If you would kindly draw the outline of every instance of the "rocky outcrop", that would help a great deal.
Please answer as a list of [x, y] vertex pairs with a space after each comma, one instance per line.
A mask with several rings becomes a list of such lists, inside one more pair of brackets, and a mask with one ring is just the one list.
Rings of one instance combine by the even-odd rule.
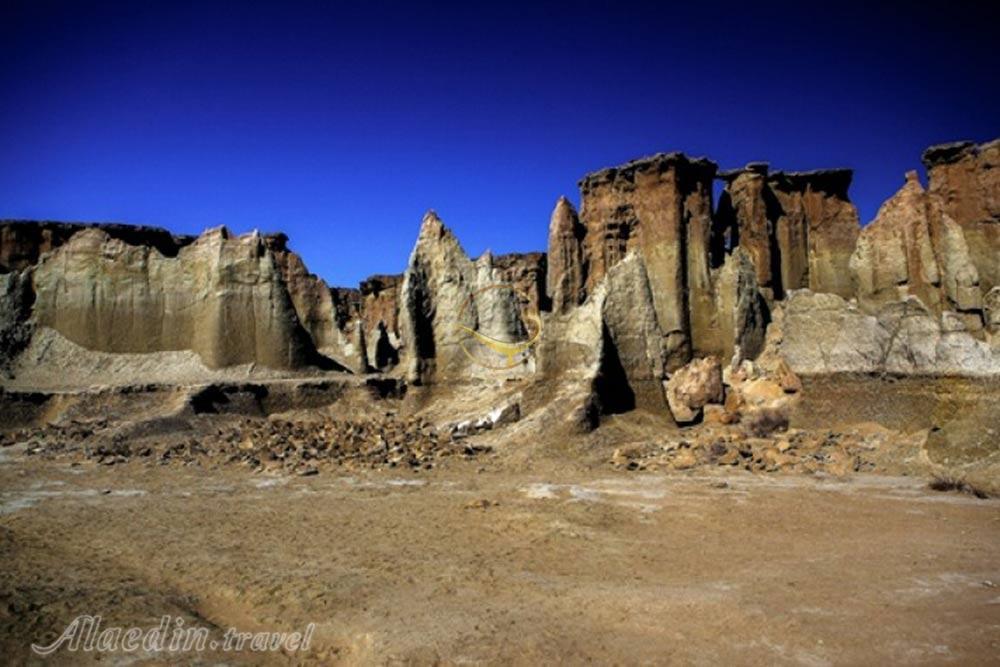
[[815, 375], [849, 373], [903, 375], [984, 376], [1000, 373], [1000, 351], [971, 335], [962, 321], [952, 313], [935, 314], [915, 298], [886, 304], [878, 312], [871, 314], [835, 295], [803, 291], [793, 292], [775, 314], [775, 323], [782, 333], [776, 351], [796, 374]]
[[109, 352], [149, 352], [193, 349], [210, 368], [249, 363], [276, 368], [300, 367], [317, 360], [311, 340], [299, 322], [276, 259], [258, 233], [233, 238], [224, 227], [208, 231], [171, 258], [146, 245], [131, 245], [98, 229], [81, 230], [38, 265], [34, 271], [35, 317], [40, 325], [52, 327], [68, 339], [88, 349]]
[[399, 317], [400, 292], [404, 276], [398, 275], [374, 275], [363, 281], [360, 286], [360, 314], [364, 324], [363, 329], [368, 348], [368, 364], [371, 368], [384, 371], [398, 364], [400, 344]]
[[957, 223], [963, 232], [973, 264], [977, 269], [983, 294], [1000, 284], [1000, 139], [976, 146], [970, 141], [932, 146], [921, 156], [929, 178], [928, 192], [937, 199], [944, 213]]
[[405, 359], [404, 372], [407, 379], [419, 384], [448, 380], [473, 378], [497, 370], [513, 373], [523, 372], [533, 364], [533, 352], [529, 349], [507, 355], [502, 351], [523, 337], [528, 329], [521, 317], [522, 307], [516, 290], [506, 287], [490, 253], [485, 254], [474, 262], [468, 257], [455, 236], [432, 210], [424, 217], [416, 244], [411, 254], [401, 289], [399, 322], [402, 341], [401, 357]]
[[6, 373], [11, 363], [30, 341], [33, 330], [31, 316], [34, 294], [32, 287], [31, 269], [27, 269], [22, 272], [16, 271], [0, 274], [0, 373]]
[[301, 258], [287, 247], [288, 238], [284, 233], [264, 236], [266, 244], [272, 253], [279, 268], [300, 323], [309, 334], [317, 349], [336, 349], [339, 342], [336, 335], [337, 325], [333, 300], [330, 289], [324, 281], [314, 274], [310, 273]]
[[635, 251], [610, 268], [604, 282], [599, 287], [594, 297], [601, 305], [602, 342], [601, 349], [601, 362], [598, 372], [598, 394], [606, 411], [617, 412], [636, 407], [653, 412], [662, 412], [666, 406], [662, 383], [666, 375], [667, 356], [661, 344], [663, 333], [657, 318], [653, 288], [640, 254]]
[[587, 175], [580, 182], [580, 213], [563, 197], [556, 203], [549, 226], [548, 252], [468, 257], [456, 238], [431, 211], [425, 217], [404, 274], [371, 276], [356, 288], [331, 287], [310, 272], [282, 234], [232, 237], [221, 228], [194, 240], [143, 227], [0, 223], [0, 358], [25, 343], [41, 345], [38, 330], [103, 353], [195, 350], [211, 368], [247, 363], [287, 369], [331, 359], [357, 373], [384, 372], [452, 394], [464, 383], [522, 394], [526, 418], [542, 402], [550, 416], [592, 426], [599, 415], [638, 408], [687, 424], [720, 397], [703, 398], [694, 387], [713, 386], [697, 358], [720, 359], [728, 406], [708, 409], [704, 419], [746, 420], [751, 433], [779, 427], [790, 402], [816, 374], [979, 376], [1000, 372], [1000, 287], [997, 283], [997, 144], [935, 146], [923, 155], [931, 178], [926, 192], [913, 174], [862, 233], [847, 194], [851, 171], [773, 172], [762, 162], [719, 175], [726, 184], [715, 212], [711, 201], [716, 164], [679, 153], [660, 154]]
[[535, 312], [551, 310], [551, 306], [546, 290], [547, 258], [545, 253], [537, 252], [528, 253], [511, 253], [494, 256], [492, 262], [494, 277], [498, 282], [511, 285], [526, 301], [525, 311]]
[[880, 208], [875, 220], [863, 230], [850, 261], [858, 298], [862, 304], [875, 308], [883, 304], [914, 296], [936, 313], [955, 311], [962, 313], [968, 327], [977, 331], [982, 325], [980, 314], [982, 307], [978, 272], [973, 262], [961, 227], [943, 211], [938, 198], [924, 191], [915, 172], [909, 172], [902, 188]]
[[758, 284], [769, 299], [781, 299], [788, 290], [805, 288], [849, 297], [852, 292], [847, 266], [859, 232], [858, 214], [847, 195], [853, 172], [845, 169], [770, 173], [766, 163], [750, 163], [746, 168], [719, 174], [726, 184], [716, 212], [713, 246], [713, 261], [718, 266], [726, 250], [739, 246], [748, 252], [755, 267]]
[[777, 204], [767, 182], [768, 168], [767, 163], [750, 163], [745, 169], [720, 173], [720, 177], [726, 184], [720, 198], [716, 214], [714, 235], [717, 240], [712, 243], [714, 264], [722, 264], [726, 252], [737, 247], [743, 249], [751, 260], [758, 286], [773, 298], [776, 286], [780, 298], [780, 275], [775, 271], [774, 260], [778, 260], [774, 230]]
[[566, 197], [560, 197], [551, 216], [548, 241], [548, 268], [546, 293], [551, 302], [551, 309], [557, 313], [564, 313], [582, 303], [585, 294], [584, 287], [586, 278], [583, 260], [583, 245], [586, 229], [580, 222], [576, 211]]
[[44, 253], [50, 252], [67, 242], [73, 235], [82, 230], [96, 228], [102, 230], [112, 238], [119, 239], [131, 245], [142, 245], [154, 248], [163, 256], [175, 257], [179, 249], [193, 242], [196, 237], [172, 234], [162, 228], [137, 225], [130, 225], [114, 223], [75, 223], [38, 221], [0, 220], [0, 272], [20, 271], [36, 264]]
[[712, 341], [706, 340], [699, 347], [712, 351], [727, 360], [735, 359], [737, 363], [745, 358], [754, 359], [764, 347], [765, 335], [770, 319], [770, 312], [757, 283], [755, 267], [749, 254], [743, 248], [738, 248], [727, 257], [724, 264], [716, 274], [714, 292], [714, 310], [711, 331], [714, 335]]
[[986, 330], [990, 341], [994, 346], [1000, 348], [1000, 285], [990, 290], [983, 299], [986, 326]]
[[582, 253], [585, 270], [585, 295], [590, 295], [608, 271], [632, 250], [637, 250], [645, 265], [659, 326], [663, 334], [661, 344], [669, 367], [676, 368], [689, 361], [693, 347], [692, 342], [707, 325], [711, 301], [711, 289], [708, 254], [711, 228], [712, 184], [717, 166], [709, 160], [690, 158], [680, 153], [661, 154], [590, 174], [580, 181], [582, 200], [580, 219], [585, 228]]

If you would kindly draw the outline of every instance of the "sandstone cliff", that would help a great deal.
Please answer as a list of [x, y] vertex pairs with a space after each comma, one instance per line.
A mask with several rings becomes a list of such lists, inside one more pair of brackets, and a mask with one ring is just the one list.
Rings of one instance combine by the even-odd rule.
[[487, 252], [475, 262], [469, 258], [454, 235], [432, 211], [424, 217], [416, 244], [411, 254], [401, 287], [399, 323], [403, 347], [400, 355], [405, 360], [404, 373], [409, 380], [418, 384], [480, 376], [496, 365], [511, 373], [524, 372], [533, 366], [533, 354], [530, 350], [518, 357], [490, 359], [491, 350], [477, 343], [472, 331], [500, 342], [514, 342], [528, 330], [522, 317], [523, 308], [517, 291], [504, 287], [503, 277], [504, 267], [494, 267], [494, 258]]
[[[398, 374], [416, 383], [445, 386], [503, 377], [569, 383], [576, 418], [637, 407], [668, 414], [663, 384], [692, 359], [716, 357], [729, 369], [760, 355], [767, 339], [779, 340], [792, 370], [803, 373], [993, 374], [993, 350], [1000, 348], [1000, 288], [996, 282], [1000, 253], [996, 141], [978, 146], [967, 143], [934, 146], [923, 154], [931, 182], [926, 192], [913, 174], [863, 231], [848, 197], [851, 171], [773, 172], [763, 162], [717, 175], [726, 183], [716, 208], [711, 197], [717, 166], [709, 160], [668, 152], [589, 174], [580, 181], [580, 214], [565, 197], [558, 200], [550, 220], [548, 252], [468, 258], [458, 240], [432, 212], [425, 216], [404, 274], [371, 276], [357, 288], [331, 287], [309, 271], [282, 234], [232, 236], [220, 228], [195, 239], [152, 228], [51, 223], [0, 223], [0, 340], [7, 360], [30, 339], [35, 326], [50, 327], [81, 346], [109, 353], [195, 350], [210, 367], [249, 363], [285, 369], [332, 360], [354, 372]], [[506, 357], [495, 351], [541, 330], [536, 345]]]
[[183, 235], [175, 235], [162, 228], [114, 223], [74, 223], [43, 221], [0, 220], [0, 272], [19, 271], [36, 264], [43, 253], [50, 252], [67, 242], [74, 234], [85, 229], [98, 228], [112, 237], [133, 245], [144, 245], [152, 247], [165, 256], [172, 257], [183, 247], [193, 242], [196, 237]]
[[934, 146], [925, 151], [922, 159], [928, 173], [929, 183], [928, 192], [938, 200], [944, 212], [962, 228], [974, 264], [978, 272], [983, 293], [1000, 284], [1000, 139], [977, 146], [970, 141]]
[[175, 257], [166, 257], [150, 246], [129, 244], [98, 229], [84, 229], [37, 265], [33, 278], [35, 296], [34, 315], [39, 325], [51, 327], [70, 340], [89, 349], [110, 352], [148, 352], [191, 349], [199, 354], [206, 365], [213, 368], [244, 363], [256, 363], [275, 368], [293, 368], [314, 361], [315, 350], [297, 317], [277, 263], [262, 237], [256, 233], [234, 238], [223, 227], [205, 233], [193, 243], [180, 249]]
[[880, 208], [875, 220], [862, 231], [850, 263], [856, 286], [857, 295], [862, 304], [876, 306], [914, 296], [935, 312], [954, 311], [962, 313], [967, 326], [974, 330], [982, 329], [981, 312], [982, 307], [978, 272], [970, 257], [969, 248], [961, 227], [944, 212], [940, 200], [922, 188], [915, 172], [909, 172], [902, 188]]
[[847, 193], [853, 173], [845, 169], [802, 172], [770, 172], [766, 163], [753, 163], [743, 169], [720, 174], [726, 185], [719, 202], [715, 221], [714, 262], [719, 263], [722, 251], [737, 246], [747, 250], [756, 269], [758, 283], [769, 299], [781, 299], [788, 290], [806, 288], [848, 297], [853, 294], [847, 266], [859, 232], [858, 213], [848, 199]]
[[623, 259], [630, 250], [636, 249], [645, 264], [657, 321], [662, 333], [661, 344], [668, 367], [675, 368], [687, 363], [692, 353], [694, 338], [706, 328], [706, 309], [711, 309], [711, 289], [708, 254], [712, 221], [712, 182], [718, 165], [703, 158], [690, 158], [681, 153], [660, 154], [590, 174], [580, 181], [582, 202], [580, 218], [585, 230], [581, 255], [585, 269], [584, 294], [591, 293], [610, 268]]
[[914, 375], [933, 377], [970, 376], [990, 376], [1000, 373], [1000, 351], [971, 335], [962, 321], [950, 312], [938, 316], [913, 297], [883, 305], [876, 313], [869, 313], [833, 294], [819, 294], [804, 290], [794, 292], [778, 311], [775, 325], [780, 333], [777, 350], [795, 372], [805, 375], [859, 374]]

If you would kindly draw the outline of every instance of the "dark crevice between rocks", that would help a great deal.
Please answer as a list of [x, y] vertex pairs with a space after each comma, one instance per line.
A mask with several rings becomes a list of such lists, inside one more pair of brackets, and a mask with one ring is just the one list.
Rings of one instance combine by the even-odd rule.
[[636, 404], [635, 394], [628, 381], [627, 375], [616, 347], [606, 324], [603, 328], [602, 352], [600, 367], [594, 382], [594, 389], [600, 404], [601, 414], [615, 414], [627, 412], [633, 410]]
[[782, 277], [782, 263], [781, 250], [778, 238], [777, 229], [778, 222], [784, 214], [784, 210], [776, 197], [769, 187], [763, 187], [762, 194], [765, 206], [765, 215], [767, 219], [768, 242], [769, 246], [771, 285], [774, 300], [780, 300], [784, 298], [784, 289]]

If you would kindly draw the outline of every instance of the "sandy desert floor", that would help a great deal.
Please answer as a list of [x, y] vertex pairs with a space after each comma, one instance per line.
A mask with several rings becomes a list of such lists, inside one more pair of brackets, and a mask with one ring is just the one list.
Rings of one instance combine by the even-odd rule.
[[0, 653], [9, 664], [44, 662], [30, 652], [29, 644], [52, 642], [77, 614], [101, 615], [106, 625], [155, 627], [163, 615], [179, 616], [220, 636], [225, 629], [291, 631], [316, 623], [309, 651], [296, 653], [206, 652], [111, 654], [59, 652], [44, 664], [497, 664], [595, 663], [606, 664], [996, 664], [1000, 659], [1000, 501], [931, 491], [925, 479], [858, 474], [844, 481], [822, 475], [758, 474], [719, 468], [667, 473], [618, 472], [610, 468], [545, 464], [512, 469], [490, 459], [461, 461], [434, 471], [324, 472], [310, 476], [256, 474], [241, 468], [168, 467], [36, 459], [17, 446], [0, 449]]

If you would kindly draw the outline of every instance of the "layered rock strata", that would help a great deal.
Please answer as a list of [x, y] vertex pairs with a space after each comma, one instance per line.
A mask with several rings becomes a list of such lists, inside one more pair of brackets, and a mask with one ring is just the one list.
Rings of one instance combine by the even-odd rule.
[[0, 220], [0, 273], [20, 271], [36, 264], [42, 255], [54, 250], [68, 241], [74, 234], [85, 229], [98, 228], [112, 237], [133, 245], [146, 245], [169, 257], [176, 256], [179, 249], [194, 242], [195, 236], [175, 235], [162, 228], [114, 223], [82, 223], [21, 221], [15, 220]]
[[225, 228], [210, 230], [170, 258], [148, 245], [130, 245], [97, 228], [81, 230], [34, 269], [34, 316], [39, 325], [51, 327], [73, 342], [93, 350], [109, 352], [149, 352], [191, 349], [211, 368], [255, 362], [274, 368], [292, 368], [306, 365], [315, 360], [315, 350], [307, 333], [302, 329], [274, 256], [258, 233], [232, 238]]
[[933, 146], [924, 152], [922, 160], [928, 174], [928, 193], [939, 201], [943, 211], [962, 228], [972, 261], [979, 274], [981, 290], [984, 294], [1000, 284], [1000, 139], [979, 145], [963, 142]]
[[725, 186], [718, 205], [713, 252], [714, 262], [718, 264], [725, 251], [738, 246], [748, 251], [756, 269], [758, 283], [769, 299], [781, 299], [788, 290], [806, 288], [848, 297], [853, 293], [847, 266], [859, 232], [858, 213], [846, 195], [853, 175], [850, 170], [842, 169], [801, 172], [770, 172], [767, 163], [751, 163], [745, 169], [720, 173]]
[[880, 208], [875, 220], [862, 231], [850, 263], [859, 302], [873, 307], [914, 296], [934, 312], [955, 311], [963, 314], [967, 325], [974, 330], [981, 329], [982, 300], [978, 270], [973, 262], [963, 229], [944, 211], [939, 198], [925, 191], [920, 184], [916, 172], [907, 173], [903, 187]]
[[582, 203], [580, 217], [585, 230], [582, 246], [582, 260], [585, 267], [584, 294], [590, 294], [611, 268], [633, 250], [637, 250], [644, 263], [650, 286], [656, 319], [663, 335], [661, 344], [668, 367], [679, 367], [690, 359], [694, 340], [706, 328], [707, 314], [712, 300], [708, 256], [712, 219], [712, 182], [718, 165], [706, 159], [688, 157], [681, 153], [661, 154], [590, 174], [580, 181]]

